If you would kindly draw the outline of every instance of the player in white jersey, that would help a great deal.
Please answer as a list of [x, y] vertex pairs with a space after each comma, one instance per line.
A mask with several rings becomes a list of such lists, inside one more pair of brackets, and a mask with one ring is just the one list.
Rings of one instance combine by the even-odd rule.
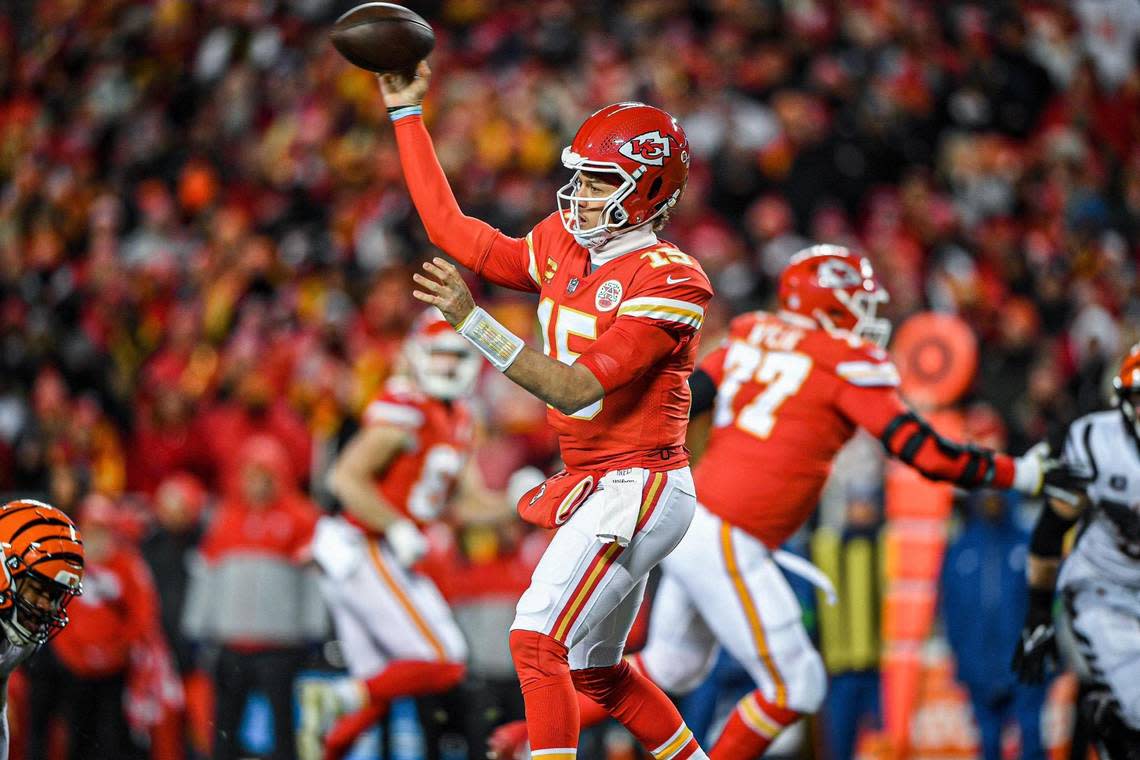
[[[1060, 591], [1075, 643], [1074, 664], [1083, 685], [1082, 713], [1101, 746], [1102, 758], [1140, 760], [1140, 415], [1140, 344], [1135, 345], [1114, 380], [1117, 409], [1085, 415], [1070, 425], [1061, 457], [1089, 480], [1087, 486], [1070, 500], [1052, 498], [1043, 510], [1031, 541], [1027, 571], [1030, 590], [1030, 602], [1021, 644], [1015, 653], [1013, 668], [1024, 681], [1040, 681], [1057, 657], [1053, 620], [1054, 586]], [[1080, 518], [1085, 522], [1073, 549], [1061, 566], [1063, 536]]]
[[30, 499], [10, 502], [0, 507], [0, 629], [4, 633], [0, 640], [0, 760], [7, 760], [9, 741], [6, 704], [8, 678], [18, 665], [29, 657], [67, 624], [66, 605], [80, 593], [84, 559], [82, 543], [77, 530], [68, 516], [52, 506]]

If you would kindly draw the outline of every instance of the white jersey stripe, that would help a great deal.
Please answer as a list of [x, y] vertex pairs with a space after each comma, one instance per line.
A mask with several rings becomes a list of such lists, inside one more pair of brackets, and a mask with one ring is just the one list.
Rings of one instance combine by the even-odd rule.
[[532, 237], [533, 232], [526, 234], [526, 240], [528, 251], [528, 274], [537, 286], [541, 287], [541, 283], [538, 271], [535, 251]]

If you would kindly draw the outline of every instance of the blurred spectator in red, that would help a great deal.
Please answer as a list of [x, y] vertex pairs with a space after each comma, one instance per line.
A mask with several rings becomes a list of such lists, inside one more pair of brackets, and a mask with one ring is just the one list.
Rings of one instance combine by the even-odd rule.
[[188, 638], [219, 648], [214, 671], [215, 717], [213, 759], [236, 760], [242, 756], [238, 731], [248, 695], [256, 689], [265, 694], [272, 708], [274, 731], [273, 760], [293, 760], [296, 756], [293, 698], [293, 683], [305, 644], [321, 639], [327, 624], [313, 572], [302, 560], [319, 512], [297, 489], [286, 450], [270, 436], [254, 435], [244, 441], [233, 462], [239, 488], [227, 496], [210, 522], [201, 545], [202, 564], [191, 578], [182, 626]]
[[115, 503], [98, 492], [87, 497], [81, 505], [78, 522], [83, 538], [86, 557], [84, 592], [69, 608], [70, 623], [30, 667], [30, 721], [44, 730], [30, 732], [28, 760], [48, 760], [47, 728], [56, 717], [67, 726], [70, 760], [145, 757], [132, 738], [124, 709], [124, 694], [131, 663], [132, 649], [145, 639], [160, 634], [157, 596], [149, 570], [135, 549], [123, 541], [119, 531], [120, 517]]
[[208, 452], [216, 489], [226, 496], [244, 491], [241, 467], [241, 453], [252, 439], [264, 436], [272, 438], [281, 446], [286, 455], [283, 469], [279, 474], [294, 488], [308, 481], [311, 458], [311, 437], [302, 420], [283, 398], [275, 397], [267, 378], [255, 368], [244, 370], [235, 381], [233, 399], [218, 402], [203, 414], [194, 433], [200, 443]]
[[202, 472], [208, 468], [207, 460], [208, 454], [201, 436], [194, 433], [194, 406], [181, 385], [184, 368], [183, 363], [172, 357], [166, 357], [149, 365], [145, 374], [146, 382], [141, 391], [146, 394], [140, 400], [128, 465], [128, 482], [132, 490], [153, 494], [161, 481], [167, 476], [178, 471]]

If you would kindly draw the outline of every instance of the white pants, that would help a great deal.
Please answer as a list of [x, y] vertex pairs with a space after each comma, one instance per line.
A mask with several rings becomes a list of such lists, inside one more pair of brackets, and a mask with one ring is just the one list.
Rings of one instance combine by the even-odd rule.
[[416, 660], [463, 662], [467, 654], [466, 642], [441, 594], [429, 578], [399, 565], [382, 540], [368, 539], [355, 527], [338, 517], [322, 517], [313, 540], [313, 555], [322, 568], [321, 589], [330, 611], [349, 671], [353, 677], [367, 678], [379, 672], [392, 661]]
[[826, 670], [802, 623], [802, 610], [788, 583], [766, 547], [745, 531], [728, 524], [698, 504], [691, 526], [679, 546], [662, 563], [663, 577], [655, 598], [647, 645], [639, 654], [650, 677], [665, 690], [679, 695], [689, 692], [702, 682], [715, 662], [719, 642], [749, 672], [768, 703], [808, 714], [818, 711], [826, 692]]
[[1120, 716], [1131, 729], [1140, 730], [1140, 590], [1092, 580], [1068, 584], [1063, 588], [1066, 608], [1078, 656], [1075, 668], [1083, 681], [1108, 687], [1120, 707]]
[[570, 649], [569, 659], [571, 670], [618, 665], [626, 639], [641, 603], [648, 573], [677, 546], [688, 527], [696, 505], [694, 488], [689, 467], [665, 472], [652, 472], [637, 468], [643, 483], [638, 527], [627, 547], [603, 542], [596, 537], [603, 501], [596, 492], [557, 532], [533, 573], [531, 583], [518, 602], [512, 630], [529, 630], [552, 636]]

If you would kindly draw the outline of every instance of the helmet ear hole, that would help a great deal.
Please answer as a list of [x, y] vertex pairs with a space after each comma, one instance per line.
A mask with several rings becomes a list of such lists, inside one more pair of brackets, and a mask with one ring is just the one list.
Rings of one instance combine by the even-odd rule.
[[660, 191], [663, 181], [661, 177], [656, 177], [650, 187], [646, 197], [650, 200], [654, 199]]

